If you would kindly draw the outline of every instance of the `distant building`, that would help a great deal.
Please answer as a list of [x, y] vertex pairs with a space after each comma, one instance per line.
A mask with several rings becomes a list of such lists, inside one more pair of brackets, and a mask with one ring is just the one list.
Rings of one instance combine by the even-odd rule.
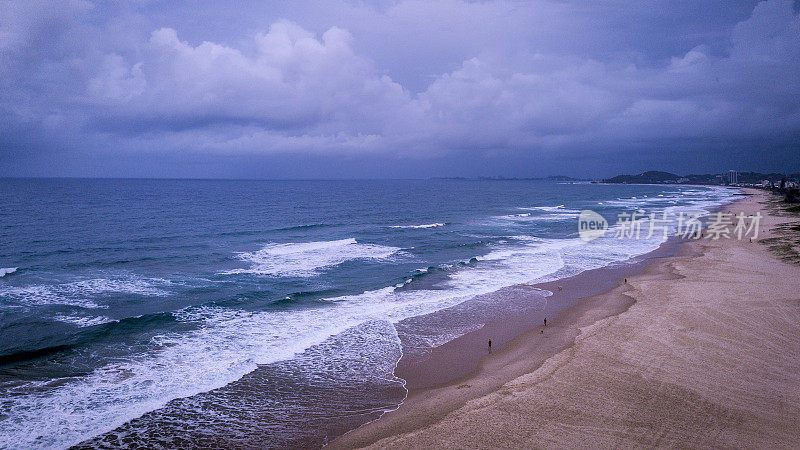
[[728, 183], [731, 184], [737, 184], [738, 182], [738, 172], [734, 170], [730, 170], [728, 173]]

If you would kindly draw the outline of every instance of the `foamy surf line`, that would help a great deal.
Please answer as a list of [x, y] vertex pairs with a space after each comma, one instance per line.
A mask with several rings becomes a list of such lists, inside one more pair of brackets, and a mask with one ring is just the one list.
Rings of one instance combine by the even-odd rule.
[[566, 213], [570, 213], [581, 212], [573, 209], [565, 208], [565, 205], [561, 204], [556, 206], [544, 206], [522, 207], [516, 208], [520, 210], [532, 211], [536, 211], [553, 212], [557, 213], [561, 212]]
[[0, 277], [2, 277], [13, 273], [17, 271], [19, 269], [16, 267], [11, 267], [7, 268], [0, 268]]
[[[493, 338], [496, 344], [502, 344], [525, 332], [537, 327], [544, 317], [552, 319], [575, 303], [560, 304], [557, 300], [552, 308], [545, 307], [539, 314], [515, 310], [510, 314], [502, 310], [491, 320], [480, 326], [464, 327], [465, 332], [436, 342], [436, 352], [420, 354], [405, 350], [400, 364], [401, 370], [396, 376], [405, 378], [410, 389], [422, 389], [440, 386], [465, 376], [473, 371], [486, 353], [485, 344], [475, 347], [476, 341], [484, 343]], [[567, 297], [573, 296], [576, 302], [579, 297], [596, 295], [611, 289], [617, 280], [641, 270], [652, 258], [675, 255], [680, 244], [680, 238], [676, 235], [653, 242], [652, 248], [641, 247], [636, 251], [619, 251], [617, 264], [598, 264], [594, 267], [586, 266], [577, 270], [568, 263], [564, 264], [564, 268], [531, 283], [519, 284], [488, 294], [493, 300], [472, 306], [482, 312], [488, 303], [494, 305], [506, 301], [515, 303], [505, 297], [515, 289], [533, 289], [527, 295], [535, 298], [534, 291], [543, 289], [551, 296], [556, 287], [564, 286]], [[696, 200], [683, 207], [667, 207], [679, 210], [701, 211], [707, 215], [736, 200], [726, 188], [715, 191], [719, 196], [711, 200]], [[432, 313], [432, 322], [437, 327], [446, 329], [453, 323], [461, 327], [464, 319], [457, 311], [462, 305]], [[546, 242], [529, 236], [508, 236], [522, 242]], [[506, 259], [511, 255], [498, 252], [487, 255], [486, 259]], [[608, 242], [600, 244], [604, 254], [609, 250]], [[510, 329], [516, 330], [512, 335], [499, 338]], [[591, 260], [595, 255], [585, 253], [584, 258]], [[563, 248], [567, 249], [571, 247], [569, 243], [562, 242]], [[565, 301], [563, 293], [558, 291], [560, 301]], [[516, 303], [524, 309], [529, 302]], [[455, 368], [452, 361], [458, 361], [461, 367]], [[577, 287], [569, 287], [571, 283], [577, 283]], [[612, 234], [618, 226], [609, 230]], [[432, 384], [431, 377], [438, 380]], [[419, 338], [409, 342], [418, 342]]]

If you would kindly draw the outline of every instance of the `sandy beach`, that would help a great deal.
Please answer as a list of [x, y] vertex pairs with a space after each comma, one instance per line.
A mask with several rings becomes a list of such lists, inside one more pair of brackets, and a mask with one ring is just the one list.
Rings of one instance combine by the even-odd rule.
[[[783, 213], [763, 191], [747, 191], [752, 194], [725, 208], [728, 212], [764, 215], [758, 240], [704, 239], [682, 243], [676, 254], [651, 259], [624, 282], [620, 273], [607, 292], [578, 299], [548, 322], [547, 327], [535, 327], [513, 337], [490, 354], [484, 354], [473, 372], [431, 387], [431, 381], [417, 383], [399, 409], [332, 442], [328, 447], [458, 447], [683, 447], [796, 448], [800, 439], [800, 282], [796, 237], [786, 237], [797, 217]], [[449, 372], [447, 357], [442, 357], [419, 371]]]

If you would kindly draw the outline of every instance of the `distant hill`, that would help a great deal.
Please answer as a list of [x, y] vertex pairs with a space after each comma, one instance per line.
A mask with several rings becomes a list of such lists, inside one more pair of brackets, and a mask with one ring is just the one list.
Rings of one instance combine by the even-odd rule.
[[[690, 184], [721, 185], [728, 184], [728, 174], [701, 174], [679, 175], [667, 172], [657, 171], [649, 171], [636, 175], [618, 175], [614, 177], [602, 180], [606, 183], [637, 184]], [[781, 179], [797, 179], [798, 174], [789, 175], [776, 173], [767, 174], [754, 172], [739, 172], [737, 178], [739, 184], [759, 184], [766, 180], [775, 183], [779, 183]]]
[[673, 173], [657, 171], [649, 171], [636, 175], [619, 175], [608, 179], [602, 180], [606, 183], [644, 184], [676, 183], [681, 177]]

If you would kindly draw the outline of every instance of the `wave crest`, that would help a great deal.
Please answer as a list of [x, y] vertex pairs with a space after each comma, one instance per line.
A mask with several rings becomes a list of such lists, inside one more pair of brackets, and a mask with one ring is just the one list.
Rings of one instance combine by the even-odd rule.
[[401, 229], [422, 229], [431, 228], [442, 227], [446, 225], [446, 223], [429, 223], [431, 224], [409, 225], [400, 225], [390, 226], [390, 228]]
[[222, 274], [233, 274], [244, 273], [264, 275], [296, 277], [309, 277], [318, 275], [323, 270], [351, 260], [362, 259], [386, 259], [402, 249], [401, 248], [380, 245], [359, 243], [353, 238], [333, 241], [322, 241], [299, 243], [270, 243], [261, 249], [254, 252], [244, 252], [237, 255], [239, 259], [252, 263], [249, 269], [235, 269]]

